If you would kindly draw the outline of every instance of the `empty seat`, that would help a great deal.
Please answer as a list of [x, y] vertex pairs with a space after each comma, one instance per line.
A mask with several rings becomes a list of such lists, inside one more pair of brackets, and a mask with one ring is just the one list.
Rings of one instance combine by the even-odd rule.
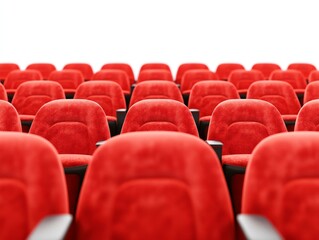
[[184, 64], [180, 64], [177, 70], [176, 76], [175, 78], [175, 82], [178, 84], [180, 84], [184, 73], [189, 70], [200, 69], [205, 69], [209, 70], [209, 68], [206, 64], [200, 63], [182, 63]]
[[228, 81], [234, 85], [237, 89], [238, 92], [241, 97], [242, 98], [246, 98], [247, 91], [250, 85], [255, 82], [258, 81], [264, 80], [264, 77], [261, 71], [257, 70], [233, 70], [230, 74], [228, 78]]
[[314, 81], [318, 81], [319, 79], [319, 70], [314, 70], [312, 71], [311, 71], [308, 77], [308, 82], [310, 83]]
[[14, 131], [21, 132], [22, 130], [21, 124], [18, 113], [11, 103], [8, 102], [3, 100], [0, 100], [0, 131]]
[[229, 240], [234, 239], [234, 223], [227, 189], [217, 157], [209, 146], [199, 139], [188, 134], [173, 132], [136, 132], [117, 136], [109, 140], [97, 150], [93, 157], [92, 163], [87, 172], [80, 197], [78, 210], [76, 218], [77, 239], [127, 239], [178, 240], [202, 239], [209, 240]]
[[82, 73], [78, 70], [65, 69], [67, 70], [58, 71], [54, 71], [50, 74], [49, 79], [49, 80], [58, 82], [63, 88], [67, 99], [68, 98], [73, 98], [75, 92], [77, 88], [84, 80]]
[[[4, 220], [0, 231], [0, 239], [11, 239], [22, 240], [27, 238], [31, 231], [38, 225], [40, 221], [47, 217], [51, 217], [68, 213], [68, 209], [66, 185], [62, 167], [58, 159], [57, 153], [53, 146], [46, 140], [37, 136], [22, 133], [6, 132], [0, 132], [0, 157], [1, 161], [0, 168], [0, 203], [1, 205], [0, 218]], [[48, 221], [55, 222], [52, 218]], [[45, 236], [50, 239], [50, 234]]]
[[172, 82], [168, 81], [165, 81], [155, 80], [153, 81], [145, 81], [138, 84], [136, 86], [132, 94], [130, 102], [130, 106], [139, 101], [146, 99], [171, 99], [176, 100], [182, 103], [183, 103], [183, 99], [180, 91], [176, 84]]
[[303, 105], [298, 114], [296, 121], [295, 127], [295, 131], [319, 131], [319, 118], [318, 114], [319, 106], [319, 99], [315, 99], [308, 102]]
[[304, 100], [303, 102], [304, 104], [312, 100], [319, 99], [319, 81], [313, 81], [315, 82], [310, 82], [307, 86], [305, 90], [304, 96]]
[[12, 63], [0, 63], [0, 81], [3, 82], [4, 82], [4, 81], [9, 73], [14, 70], [20, 70], [20, 68], [18, 64]]
[[131, 66], [129, 64], [125, 63], [106, 63], [108, 64], [104, 64], [101, 68], [101, 70], [122, 70], [126, 72], [130, 80], [130, 83], [131, 85], [135, 83], [135, 79], [133, 70]]
[[21, 84], [17, 89], [12, 101], [13, 106], [15, 107], [19, 115], [23, 128], [23, 132], [28, 132], [34, 118], [37, 112], [40, 108], [42, 106], [46, 103], [53, 100], [60, 99], [64, 99], [65, 97], [64, 92], [62, 87], [59, 83], [52, 81], [29, 81]]
[[37, 113], [32, 124], [29, 132], [40, 136], [50, 141], [58, 151], [60, 160], [62, 162], [66, 175], [71, 213], [75, 213], [78, 195], [80, 191], [82, 180], [87, 166], [92, 159], [92, 155], [96, 148], [96, 142], [108, 139], [110, 135], [108, 126], [106, 116], [102, 108], [96, 103], [90, 100], [78, 99], [67, 99], [65, 100], [54, 100], [47, 103], [42, 106]]
[[261, 71], [264, 77], [264, 79], [268, 80], [271, 74], [274, 70], [281, 70], [281, 68], [278, 64], [274, 63], [257, 63], [252, 66], [252, 70], [257, 70]]
[[3, 85], [4, 84], [0, 84], [0, 100], [3, 100], [8, 101], [8, 98], [6, 90]]
[[122, 70], [101, 70], [97, 72], [92, 76], [92, 80], [105, 80], [112, 81], [118, 83], [121, 87], [124, 93], [124, 94], [129, 95], [130, 93], [130, 81], [128, 76], [126, 72]]
[[63, 68], [64, 70], [66, 69], [70, 69], [77, 70], [81, 72], [83, 76], [85, 81], [90, 80], [93, 74], [93, 70], [90, 64], [86, 63], [68, 63], [70, 64], [66, 64]]
[[151, 80], [162, 80], [173, 81], [173, 77], [171, 72], [169, 70], [163, 69], [148, 69], [140, 71], [137, 81], [137, 83], [144, 81]]
[[275, 106], [263, 100], [249, 99], [236, 99], [234, 100], [227, 100], [220, 103], [213, 111], [208, 131], [207, 139], [220, 141], [223, 145], [222, 152], [222, 162], [233, 201], [235, 213], [240, 212], [241, 194], [245, 169], [250, 158], [250, 155], [257, 144], [263, 139], [271, 135], [287, 131], [281, 115]]
[[219, 77], [220, 80], [228, 80], [230, 73], [234, 70], [245, 70], [245, 68], [242, 64], [236, 63], [222, 63], [218, 65], [215, 72]]
[[139, 72], [143, 71], [144, 70], [148, 70], [163, 69], [167, 70], [171, 72], [171, 70], [168, 64], [164, 63], [146, 63], [142, 65]]
[[308, 80], [308, 79], [310, 72], [316, 70], [316, 68], [313, 64], [307, 63], [292, 63], [288, 65], [287, 69], [297, 70], [301, 72], [306, 80]]
[[195, 84], [190, 92], [188, 108], [193, 109], [199, 109], [199, 129], [201, 138], [206, 139], [208, 127], [212, 113], [216, 106], [221, 102], [230, 99], [239, 99], [239, 95], [234, 85], [228, 82], [224, 81], [202, 81]]
[[124, 95], [121, 86], [115, 82], [109, 81], [90, 81], [83, 83], [78, 87], [74, 96], [74, 99], [86, 99], [94, 101], [98, 103], [103, 109], [106, 115], [109, 125], [112, 137], [117, 134], [117, 118], [116, 111], [119, 109], [126, 109], [126, 105]]
[[[246, 217], [250, 215], [253, 219], [257, 216], [262, 216], [269, 220], [277, 229], [282, 238], [294, 240], [301, 239], [316, 239], [319, 233], [318, 224], [318, 217], [319, 207], [318, 203], [319, 191], [318, 193], [319, 163], [318, 153], [319, 145], [319, 134], [314, 132], [290, 132], [288, 133], [274, 135], [260, 142], [254, 151], [251, 157], [250, 162], [247, 168], [243, 192], [243, 198], [242, 211]], [[261, 230], [252, 229], [260, 239], [266, 239], [262, 236], [269, 233]], [[262, 221], [258, 219], [258, 226], [261, 226]]]
[[297, 115], [301, 107], [296, 94], [295, 94], [294, 90], [290, 84], [286, 82], [280, 81], [274, 81], [276, 80], [271, 81], [265, 80], [267, 81], [259, 81], [252, 84], [248, 89], [247, 98], [252, 99], [258, 99], [266, 101], [272, 104], [278, 109], [282, 116], [285, 122], [288, 131], [293, 131]]
[[50, 63], [32, 63], [27, 66], [26, 69], [38, 70], [42, 75], [43, 79], [47, 80], [48, 79], [51, 72], [55, 71], [56, 69], [55, 65]]
[[198, 131], [195, 122], [189, 109], [182, 103], [174, 100], [166, 99], [146, 99], [138, 102], [131, 106], [128, 111], [125, 119], [121, 133], [124, 133], [138, 131], [152, 131], [156, 130], [165, 131], [175, 131], [188, 133], [193, 135], [198, 136]]
[[42, 80], [43, 78], [41, 74], [38, 70], [12, 70], [7, 76], [7, 77], [4, 82], [4, 86], [7, 92], [9, 101], [11, 101], [14, 94], [18, 86], [22, 83], [27, 81], [36, 80]]

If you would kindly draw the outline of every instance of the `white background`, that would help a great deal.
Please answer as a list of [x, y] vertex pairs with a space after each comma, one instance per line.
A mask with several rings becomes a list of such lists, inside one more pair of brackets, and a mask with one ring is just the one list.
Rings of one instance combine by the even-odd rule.
[[291, 62], [309, 62], [315, 64], [319, 69], [319, 11], [315, 0], [261, 0], [127, 0], [0, 0], [0, 62], [16, 62], [23, 70], [29, 63], [40, 62], [49, 62], [55, 64], [59, 70], [68, 62], [85, 62], [90, 63], [96, 72], [104, 63], [115, 62], [126, 62], [131, 64], [136, 76], [141, 64], [148, 62], [164, 62], [169, 64], [175, 75], [179, 63], [188, 62], [204, 62], [214, 71], [219, 63], [226, 62], [235, 62], [242, 63], [248, 70], [255, 62], [274, 62], [285, 68]]

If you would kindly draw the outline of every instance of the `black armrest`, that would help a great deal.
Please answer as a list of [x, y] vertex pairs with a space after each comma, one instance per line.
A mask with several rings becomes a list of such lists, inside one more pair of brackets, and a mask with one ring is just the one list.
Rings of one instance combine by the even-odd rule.
[[99, 141], [96, 143], [96, 147], [98, 147], [102, 145], [107, 141], [105, 140], [101, 141]]
[[134, 90], [136, 86], [136, 83], [133, 83], [131, 86], [131, 95]]
[[222, 151], [223, 143], [219, 141], [213, 140], [206, 140], [206, 141], [213, 149], [216, 153], [220, 161], [221, 163], [222, 161]]
[[282, 237], [271, 223], [269, 220], [262, 216], [258, 215], [242, 214], [238, 214], [237, 216], [237, 220], [247, 239], [250, 240], [256, 239], [269, 240], [279, 240], [283, 239]]
[[55, 239], [60, 240], [64, 239], [65, 236], [72, 221], [72, 215], [70, 214], [63, 214], [59, 215], [53, 215], [46, 217], [42, 220], [41, 221], [31, 233], [28, 237], [28, 240], [36, 240]]
[[199, 110], [197, 109], [190, 109], [190, 113], [191, 112], [197, 127], [198, 129], [199, 123]]
[[116, 111], [117, 121], [117, 125], [118, 129], [117, 130], [119, 135], [121, 132], [121, 131], [126, 115], [127, 111], [126, 113], [126, 109], [117, 109]]

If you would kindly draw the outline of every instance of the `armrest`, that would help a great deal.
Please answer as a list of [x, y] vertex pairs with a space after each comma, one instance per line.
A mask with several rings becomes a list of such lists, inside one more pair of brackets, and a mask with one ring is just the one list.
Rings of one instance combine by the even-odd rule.
[[136, 83], [133, 83], [131, 86], [131, 95], [136, 86]]
[[222, 161], [222, 149], [223, 143], [219, 141], [213, 140], [206, 140], [206, 141], [213, 149], [216, 153], [220, 161], [221, 163]]
[[59, 215], [53, 215], [46, 217], [40, 221], [36, 227], [31, 233], [28, 238], [28, 240], [32, 240], [55, 239], [59, 240], [64, 239], [65, 236], [72, 221], [72, 215], [70, 214], [63, 214]]
[[102, 145], [107, 141], [105, 140], [101, 140], [103, 141], [99, 141], [96, 143], [96, 147], [98, 147]]
[[260, 215], [244, 214], [238, 214], [237, 216], [237, 220], [246, 237], [249, 240], [258, 239], [269, 240], [280, 240], [284, 239], [282, 237], [268, 219]]
[[191, 112], [197, 127], [199, 126], [199, 110], [197, 109], [190, 109], [190, 113]]
[[116, 112], [118, 128], [117, 131], [118, 129], [118, 134], [122, 133], [121, 132], [122, 127], [126, 116], [126, 109], [117, 109]]

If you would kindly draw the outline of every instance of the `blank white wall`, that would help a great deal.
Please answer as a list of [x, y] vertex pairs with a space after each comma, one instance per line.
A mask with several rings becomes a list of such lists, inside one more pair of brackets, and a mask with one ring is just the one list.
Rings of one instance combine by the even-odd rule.
[[165, 0], [47, 0], [2, 0], [0, 4], [0, 62], [16, 62], [23, 68], [34, 62], [52, 62], [60, 69], [68, 62], [87, 62], [91, 64], [96, 72], [104, 63], [113, 62], [126, 62], [131, 64], [136, 74], [143, 63], [150, 62], [164, 62], [169, 64], [175, 74], [179, 64], [185, 62], [202, 62], [208, 64], [211, 69], [215, 70], [218, 64], [224, 62], [240, 62], [248, 69], [256, 62], [276, 62], [284, 68], [291, 62], [311, 62], [319, 68], [319, 37], [318, 30], [319, 16], [314, 0], [291, 1], [270, 0]]

